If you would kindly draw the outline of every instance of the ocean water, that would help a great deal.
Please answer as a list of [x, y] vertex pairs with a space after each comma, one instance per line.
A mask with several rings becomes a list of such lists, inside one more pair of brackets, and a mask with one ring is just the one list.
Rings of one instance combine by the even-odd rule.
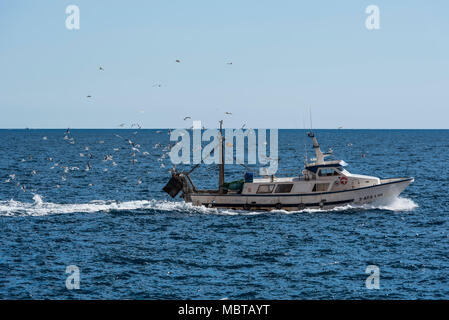
[[[179, 199], [171, 199], [161, 189], [169, 178], [170, 160], [161, 157], [167, 150], [168, 139], [167, 130], [74, 130], [64, 139], [64, 130], [0, 130], [0, 299], [438, 299], [449, 299], [449, 243], [448, 190], [449, 130], [315, 130], [323, 151], [333, 147], [335, 158], [349, 162], [349, 172], [386, 177], [414, 176], [416, 180], [400, 197], [391, 202], [376, 206], [355, 207], [347, 206], [327, 211], [320, 210], [255, 212], [209, 209], [185, 204]], [[296, 175], [302, 169], [304, 150], [312, 155], [311, 141], [305, 139], [303, 130], [281, 130], [279, 134], [279, 174]], [[217, 166], [201, 166], [192, 176], [199, 188], [216, 186]], [[366, 269], [369, 265], [379, 266], [380, 288], [370, 290], [365, 287]], [[80, 272], [79, 290], [66, 289], [66, 267], [76, 265]], [[230, 179], [242, 177], [244, 170], [239, 164], [225, 167]], [[140, 146], [133, 157], [131, 146], [125, 139], [130, 139]]]

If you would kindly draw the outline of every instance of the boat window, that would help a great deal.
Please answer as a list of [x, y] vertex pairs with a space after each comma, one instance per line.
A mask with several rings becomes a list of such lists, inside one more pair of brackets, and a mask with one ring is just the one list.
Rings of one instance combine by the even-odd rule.
[[291, 192], [293, 185], [294, 184], [279, 184], [276, 186], [275, 193], [287, 193]]
[[315, 183], [313, 190], [311, 191], [316, 192], [324, 192], [328, 190], [329, 184], [330, 183], [317, 183], [316, 185]]
[[318, 175], [321, 176], [338, 176], [339, 174], [339, 172], [338, 172], [332, 168], [321, 168], [319, 171]]
[[264, 185], [260, 185], [258, 188], [257, 193], [272, 193], [272, 192], [274, 188], [274, 184], [268, 184]]

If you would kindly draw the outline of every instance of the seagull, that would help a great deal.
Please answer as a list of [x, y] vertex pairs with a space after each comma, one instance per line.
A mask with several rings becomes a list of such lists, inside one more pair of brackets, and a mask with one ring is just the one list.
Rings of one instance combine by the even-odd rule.
[[122, 123], [118, 126], [120, 127], [124, 127], [125, 125], [125, 123]]
[[41, 139], [46, 140], [47, 140], [47, 137], [45, 136]]
[[134, 147], [135, 147], [135, 143], [129, 139], [126, 139], [127, 142]]
[[155, 84], [151, 87], [159, 87], [159, 88], [163, 86], [160, 84]]
[[179, 63], [182, 62], [178, 59], [176, 59], [175, 62]]
[[231, 65], [232, 65], [232, 62], [229, 62], [226, 64]]
[[85, 96], [88, 98], [92, 98], [92, 96], [90, 95]]
[[186, 116], [186, 118], [185, 116], [183, 120], [186, 121], [187, 119], [191, 119], [191, 117], [190, 116]]
[[104, 71], [104, 69], [101, 65], [99, 68], [99, 70]]
[[225, 112], [225, 114], [229, 115], [233, 115], [232, 114], [231, 112]]
[[36, 175], [36, 170], [32, 170], [31, 174], [32, 173], [34, 175]]
[[25, 185], [22, 185], [21, 187], [24, 193], [25, 191], [26, 193], [26, 189]]

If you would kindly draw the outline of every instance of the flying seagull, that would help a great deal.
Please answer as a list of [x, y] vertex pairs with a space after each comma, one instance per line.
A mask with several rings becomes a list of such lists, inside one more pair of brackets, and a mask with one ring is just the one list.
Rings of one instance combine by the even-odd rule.
[[187, 116], [182, 120], [186, 121], [184, 120], [191, 119], [191, 117], [189, 116]]
[[99, 70], [104, 71], [104, 69], [101, 65], [99, 68]]
[[178, 59], [176, 59], [175, 62], [179, 63], [182, 62]]

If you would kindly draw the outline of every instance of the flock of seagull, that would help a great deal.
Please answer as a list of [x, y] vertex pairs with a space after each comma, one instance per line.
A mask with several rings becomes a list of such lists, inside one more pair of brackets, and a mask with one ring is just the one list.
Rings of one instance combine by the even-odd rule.
[[[94, 166], [92, 163], [94, 158], [97, 159], [102, 159], [103, 164], [109, 164], [113, 167], [118, 166], [113, 154], [121, 149], [114, 146], [112, 153], [106, 153], [99, 156], [98, 155], [94, 156], [91, 150], [91, 146], [83, 146], [81, 152], [78, 152], [79, 159], [75, 159], [76, 165], [67, 165], [57, 161], [56, 162], [55, 157], [46, 156], [46, 161], [51, 164], [49, 170], [58, 170], [60, 174], [61, 180], [63, 182], [67, 181], [70, 172], [77, 171], [83, 171], [88, 172], [92, 170]], [[141, 145], [128, 138], [126, 138], [118, 134], [114, 134], [114, 136], [122, 140], [125, 146], [129, 147], [130, 161], [131, 165], [138, 163], [137, 155], [160, 157], [157, 159], [160, 163], [160, 167], [165, 169], [164, 161], [170, 151], [171, 145], [165, 145], [159, 142], [154, 145], [152, 149], [162, 149], [151, 154], [147, 151], [142, 150]], [[10, 173], [4, 182], [7, 183], [14, 183], [19, 189], [25, 193], [27, 192], [27, 186], [19, 181], [17, 173]], [[62, 140], [73, 146], [76, 142], [69, 128], [64, 132]], [[18, 161], [23, 163], [34, 159], [31, 155], [26, 158], [24, 158]], [[142, 129], [139, 123], [134, 123], [129, 127], [132, 128]], [[38, 170], [32, 169], [30, 173], [33, 176], [38, 175]], [[142, 184], [142, 179], [140, 176], [135, 183], [138, 185]], [[43, 136], [41, 141], [49, 141], [48, 136]], [[109, 169], [103, 165], [102, 171], [106, 173]], [[80, 160], [85, 163], [84, 168], [79, 165]], [[104, 140], [99, 140], [97, 144], [104, 144]], [[58, 183], [54, 187], [58, 189], [62, 186]], [[158, 129], [157, 133], [161, 134], [165, 132]], [[94, 186], [93, 182], [88, 184], [89, 187]], [[119, 126], [125, 128], [125, 124]], [[133, 133], [137, 135], [137, 131]], [[123, 180], [127, 180], [126, 176]], [[170, 135], [170, 130], [167, 131]]]

